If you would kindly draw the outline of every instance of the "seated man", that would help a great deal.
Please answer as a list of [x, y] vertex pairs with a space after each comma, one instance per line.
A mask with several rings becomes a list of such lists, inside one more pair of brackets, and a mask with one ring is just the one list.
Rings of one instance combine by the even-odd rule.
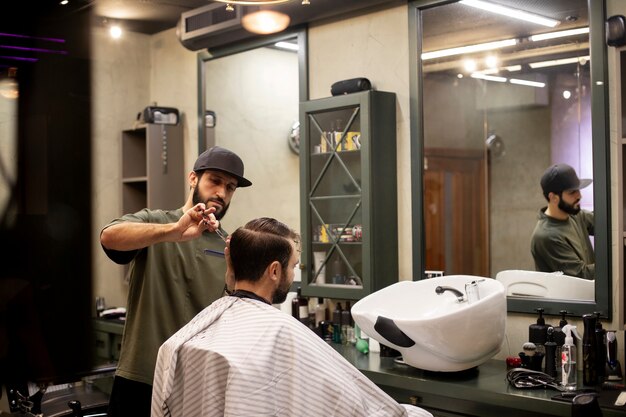
[[416, 407], [398, 404], [318, 336], [296, 319], [270, 305], [283, 302], [290, 288], [299, 259], [298, 235], [284, 224], [268, 217], [251, 221], [234, 232], [225, 251], [227, 264], [227, 283], [234, 283], [234, 293], [212, 303], [160, 347], [155, 374], [151, 416], [193, 417], [228, 416], [431, 416], [428, 412]]
[[580, 203], [581, 195], [580, 190], [591, 183], [591, 179], [579, 179], [574, 169], [566, 164], [556, 164], [546, 170], [541, 179], [541, 186], [548, 205], [539, 211], [538, 220], [531, 239], [531, 252], [535, 261], [536, 271], [547, 272], [561, 271], [566, 275], [589, 279], [595, 279], [595, 256], [593, 247], [589, 236], [594, 234], [594, 216], [592, 212], [581, 210]]

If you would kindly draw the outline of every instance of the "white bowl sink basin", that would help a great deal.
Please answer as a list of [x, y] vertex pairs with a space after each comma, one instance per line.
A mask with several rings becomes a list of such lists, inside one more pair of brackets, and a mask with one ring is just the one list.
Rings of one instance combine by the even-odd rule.
[[[407, 364], [423, 370], [443, 372], [455, 372], [472, 368], [486, 361], [499, 352], [505, 335], [507, 311], [505, 291], [503, 285], [494, 279], [465, 275], [451, 275], [415, 281], [402, 281], [391, 285], [369, 295], [354, 304], [351, 311], [356, 324], [368, 335], [382, 344], [398, 350]], [[478, 296], [467, 299], [465, 286], [473, 281], [477, 283]], [[449, 287], [458, 290], [464, 297], [462, 302], [451, 290], [437, 295], [436, 287]]]
[[499, 272], [496, 276], [496, 280], [501, 282], [505, 286], [507, 296], [549, 298], [575, 300], [595, 300], [595, 281], [566, 275], [561, 272], [544, 272], [520, 270], [506, 270]]

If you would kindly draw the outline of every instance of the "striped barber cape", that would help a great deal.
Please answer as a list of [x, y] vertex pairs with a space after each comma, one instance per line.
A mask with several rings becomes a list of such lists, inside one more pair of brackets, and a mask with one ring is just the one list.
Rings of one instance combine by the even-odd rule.
[[433, 417], [430, 413], [417, 407], [399, 404], [374, 384], [324, 341], [297, 320], [272, 306], [253, 299], [230, 297], [223, 297], [207, 307], [163, 344], [159, 350], [153, 387], [152, 417], [192, 417], [227, 416], [248, 417], [280, 416], [361, 417], [406, 416]]

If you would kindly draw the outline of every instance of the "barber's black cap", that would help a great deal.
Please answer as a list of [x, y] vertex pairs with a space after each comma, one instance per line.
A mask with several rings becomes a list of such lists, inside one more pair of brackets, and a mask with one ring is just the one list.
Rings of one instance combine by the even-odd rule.
[[196, 172], [206, 170], [217, 170], [230, 175], [236, 178], [238, 183], [237, 187], [247, 187], [253, 184], [249, 180], [244, 177], [244, 164], [240, 157], [231, 151], [218, 146], [214, 146], [200, 154], [195, 163], [193, 169]]
[[564, 191], [579, 190], [584, 188], [591, 184], [592, 180], [590, 179], [579, 179], [574, 169], [570, 166], [566, 164], [554, 164], [545, 171], [540, 182], [544, 195], [547, 197], [550, 192], [558, 194]]

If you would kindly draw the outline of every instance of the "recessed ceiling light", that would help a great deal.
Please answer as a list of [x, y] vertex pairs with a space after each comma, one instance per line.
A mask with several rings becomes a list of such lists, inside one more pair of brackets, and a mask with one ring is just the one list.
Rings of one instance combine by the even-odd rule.
[[290, 20], [288, 15], [276, 11], [268, 10], [262, 10], [244, 15], [241, 21], [244, 28], [250, 32], [258, 34], [270, 34], [279, 32], [288, 27]]

